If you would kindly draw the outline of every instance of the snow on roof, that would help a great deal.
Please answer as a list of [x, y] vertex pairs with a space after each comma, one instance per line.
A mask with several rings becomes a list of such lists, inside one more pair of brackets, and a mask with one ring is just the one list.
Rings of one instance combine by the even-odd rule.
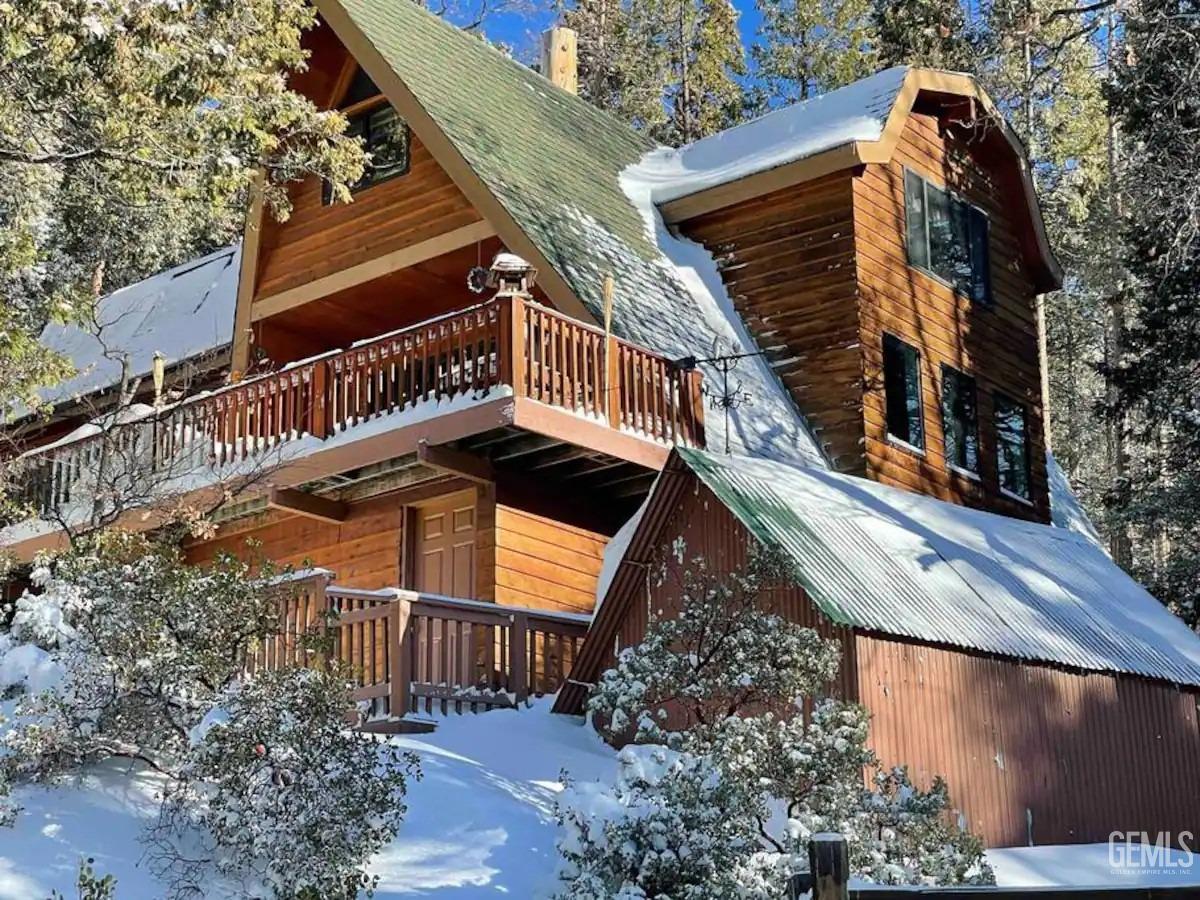
[[237, 244], [183, 264], [116, 291], [100, 299], [96, 313], [99, 336], [83, 326], [51, 324], [41, 335], [41, 344], [70, 358], [77, 374], [59, 384], [41, 391], [44, 400], [54, 405], [113, 386], [121, 376], [120, 354], [128, 354], [131, 374], [143, 377], [151, 372], [155, 351], [164, 355], [168, 366], [225, 347], [231, 343], [240, 264], [240, 250]]
[[879, 141], [886, 121], [910, 69], [899, 65], [820, 96], [772, 111], [755, 119], [676, 149], [661, 148], [648, 156], [644, 163], [644, 179], [652, 181], [654, 202], [663, 203], [857, 141]]
[[680, 448], [680, 457], [758, 540], [793, 559], [796, 577], [817, 606], [834, 622], [871, 631], [1088, 670], [1126, 673], [1200, 686], [1200, 638], [1110, 560], [1093, 542], [1074, 532], [971, 509], [825, 470]]
[[1104, 543], [1098, 531], [1074, 492], [1067, 475], [1051, 452], [1047, 450], [1047, 465], [1052, 523], [1057, 527], [1069, 530], [1089, 540], [1097, 546], [1103, 548]]

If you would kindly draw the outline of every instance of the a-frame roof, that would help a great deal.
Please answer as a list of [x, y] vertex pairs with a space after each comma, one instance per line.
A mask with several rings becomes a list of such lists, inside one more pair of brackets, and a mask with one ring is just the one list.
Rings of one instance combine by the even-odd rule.
[[659, 250], [650, 242], [643, 219], [620, 188], [619, 175], [655, 146], [618, 120], [554, 86], [545, 79], [468, 32], [455, 28], [410, 0], [316, 0], [323, 18], [480, 211], [490, 220], [509, 247], [542, 267], [540, 282], [555, 303], [570, 310], [577, 299], [595, 321], [602, 316], [602, 283], [608, 272], [616, 279], [618, 317], [645, 291], [675, 293], [676, 285], [660, 285]]
[[[614, 276], [614, 332], [670, 357], [708, 356], [717, 345], [724, 352], [752, 352], [756, 347], [725, 294], [713, 260], [703, 249], [667, 236], [647, 196], [641, 205], [628, 192], [627, 175], [655, 146], [617, 119], [564, 91], [475, 36], [450, 25], [410, 0], [315, 0], [322, 17], [505, 244], [540, 268], [539, 283], [560, 310], [598, 322], [603, 318], [603, 286], [606, 274]], [[731, 416], [732, 446], [824, 465], [824, 458], [791, 398], [764, 361], [752, 358], [737, 373], [741, 384], [755, 399], [753, 407]], [[709, 439], [721, 441], [724, 423], [712, 423]]]

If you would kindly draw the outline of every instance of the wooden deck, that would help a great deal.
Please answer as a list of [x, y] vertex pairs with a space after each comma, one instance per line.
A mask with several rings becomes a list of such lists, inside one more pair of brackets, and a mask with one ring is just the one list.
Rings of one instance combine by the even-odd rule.
[[590, 623], [590, 616], [505, 606], [487, 602], [428, 595], [395, 589], [368, 591], [330, 585], [328, 573], [316, 573], [297, 582], [282, 604], [279, 634], [258, 647], [251, 660], [251, 670], [318, 665], [332, 659], [347, 667], [355, 684], [353, 698], [359, 705], [362, 727], [377, 731], [420, 729], [430, 716], [514, 707], [532, 696], [556, 692], [568, 677]]
[[500, 428], [517, 429], [595, 450], [649, 469], [659, 468], [672, 444], [704, 446], [700, 373], [677, 370], [666, 358], [521, 298], [501, 298], [336, 351], [169, 406], [151, 416], [25, 454], [14, 463], [24, 501], [43, 515], [88, 494], [101, 456], [117, 448], [152, 471], [215, 484], [257, 465], [295, 470], [271, 481], [286, 486], [416, 450], [418, 442], [447, 443]]

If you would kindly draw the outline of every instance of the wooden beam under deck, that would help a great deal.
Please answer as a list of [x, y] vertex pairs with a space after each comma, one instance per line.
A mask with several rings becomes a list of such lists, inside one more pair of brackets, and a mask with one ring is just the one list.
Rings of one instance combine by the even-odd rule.
[[344, 521], [348, 513], [349, 508], [347, 504], [292, 488], [284, 488], [272, 487], [268, 499], [268, 507], [335, 524]]
[[417, 459], [426, 465], [442, 471], [460, 476], [470, 481], [483, 484], [489, 484], [495, 482], [495, 472], [491, 462], [482, 457], [446, 446], [431, 445], [427, 439], [421, 439], [417, 445]]

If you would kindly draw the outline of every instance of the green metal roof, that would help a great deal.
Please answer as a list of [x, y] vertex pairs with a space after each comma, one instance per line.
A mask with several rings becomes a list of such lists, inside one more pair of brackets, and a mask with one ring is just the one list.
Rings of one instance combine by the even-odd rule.
[[833, 472], [767, 460], [678, 448], [679, 457], [760, 543], [785, 555], [793, 563], [795, 578], [822, 612], [835, 623], [881, 633], [1090, 670], [1129, 673], [1200, 686], [1200, 639], [1117, 566], [1091, 540], [1067, 530], [970, 509]]

